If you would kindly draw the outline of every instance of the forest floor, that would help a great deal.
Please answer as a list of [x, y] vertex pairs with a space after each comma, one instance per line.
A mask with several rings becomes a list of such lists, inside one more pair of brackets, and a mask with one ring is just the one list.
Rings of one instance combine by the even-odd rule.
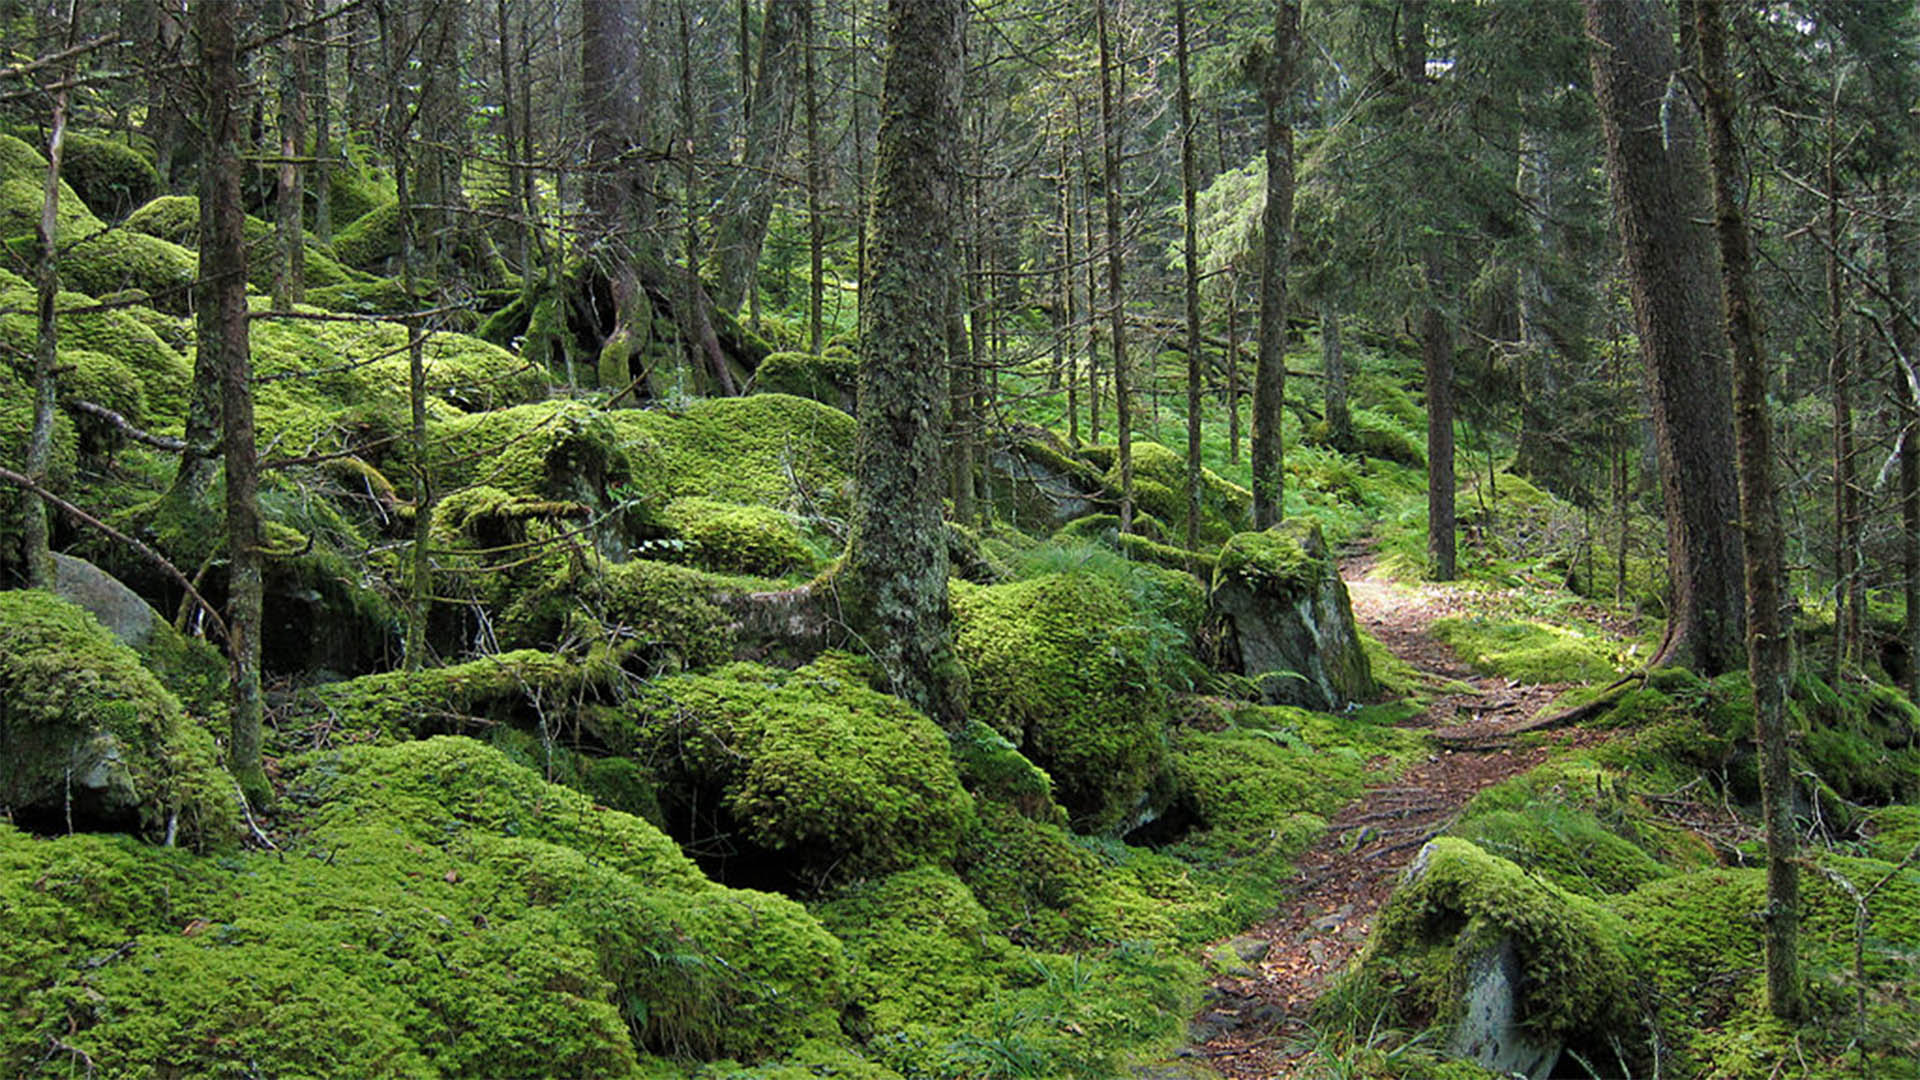
[[1518, 744], [1513, 735], [1566, 689], [1568, 684], [1526, 685], [1475, 674], [1428, 631], [1433, 620], [1465, 611], [1469, 597], [1457, 587], [1432, 583], [1404, 584], [1379, 575], [1372, 556], [1360, 553], [1341, 562], [1356, 622], [1426, 677], [1433, 687], [1427, 708], [1403, 723], [1430, 736], [1433, 748], [1428, 758], [1366, 793], [1331, 819], [1325, 833], [1297, 860], [1279, 908], [1265, 920], [1212, 950], [1233, 971], [1213, 977], [1184, 1055], [1234, 1080], [1306, 1076], [1315, 1041], [1310, 1023], [1312, 1005], [1329, 982], [1365, 944], [1375, 916], [1407, 865], [1427, 841], [1444, 831], [1476, 792], [1541, 764], [1559, 744], [1593, 742], [1604, 735], [1572, 728], [1546, 732], [1545, 739]]

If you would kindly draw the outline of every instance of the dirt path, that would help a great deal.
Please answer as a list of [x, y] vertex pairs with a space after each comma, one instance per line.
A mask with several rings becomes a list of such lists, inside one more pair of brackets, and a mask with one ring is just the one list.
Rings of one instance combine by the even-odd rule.
[[[1519, 686], [1475, 675], [1426, 630], [1434, 619], [1458, 611], [1455, 592], [1444, 586], [1399, 584], [1375, 575], [1372, 558], [1363, 555], [1341, 563], [1357, 621], [1397, 655], [1433, 678], [1438, 692], [1427, 709], [1405, 725], [1445, 737], [1447, 744], [1475, 749], [1437, 749], [1393, 781], [1370, 790], [1331, 820], [1327, 831], [1298, 861], [1279, 910], [1227, 944], [1247, 963], [1241, 974], [1214, 978], [1192, 1032], [1194, 1044], [1187, 1052], [1233, 1080], [1292, 1076], [1302, 1054], [1309, 1009], [1325, 985], [1365, 943], [1375, 915], [1404, 868], [1426, 841], [1446, 828], [1461, 807], [1479, 790], [1534, 767], [1548, 756], [1547, 748], [1515, 749], [1506, 733], [1545, 706], [1564, 686]], [[1569, 731], [1556, 738], [1580, 738]]]

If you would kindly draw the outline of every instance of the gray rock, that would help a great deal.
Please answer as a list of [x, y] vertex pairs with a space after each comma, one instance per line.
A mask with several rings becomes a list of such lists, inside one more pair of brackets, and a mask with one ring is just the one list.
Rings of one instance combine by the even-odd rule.
[[1241, 672], [1259, 680], [1264, 702], [1333, 712], [1368, 696], [1375, 691], [1369, 665], [1355, 629], [1349, 598], [1317, 525], [1288, 521], [1264, 532], [1236, 534], [1222, 549], [1211, 595], [1211, 604], [1230, 623]]
[[114, 577], [86, 560], [54, 552], [52, 556], [55, 567], [54, 593], [89, 611], [121, 643], [137, 650], [142, 648], [152, 636], [156, 626], [165, 625], [163, 617], [137, 593]]
[[1469, 1059], [1502, 1076], [1524, 1076], [1532, 1080], [1543, 1080], [1550, 1075], [1562, 1052], [1560, 1044], [1538, 1041], [1519, 1025], [1517, 991], [1522, 975], [1512, 939], [1501, 936], [1461, 962], [1460, 1014], [1449, 1037], [1448, 1051], [1456, 1056]]

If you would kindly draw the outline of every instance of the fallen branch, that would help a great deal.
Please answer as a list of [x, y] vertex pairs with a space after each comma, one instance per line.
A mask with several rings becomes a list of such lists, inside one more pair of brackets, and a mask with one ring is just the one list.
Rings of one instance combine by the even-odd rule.
[[184, 440], [166, 436], [154, 435], [134, 425], [123, 415], [109, 408], [87, 400], [72, 400], [66, 403], [71, 408], [106, 421], [122, 433], [135, 441], [166, 451], [176, 453], [182, 452], [188, 447]]

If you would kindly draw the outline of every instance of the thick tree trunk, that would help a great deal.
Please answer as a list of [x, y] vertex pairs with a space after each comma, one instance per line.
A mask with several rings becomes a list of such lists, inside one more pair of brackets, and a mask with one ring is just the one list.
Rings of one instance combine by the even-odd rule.
[[1110, 0], [1096, 0], [1101, 101], [1101, 127], [1104, 161], [1102, 177], [1106, 210], [1108, 297], [1117, 444], [1117, 460], [1120, 482], [1119, 532], [1132, 532], [1134, 506], [1131, 443], [1131, 391], [1126, 350], [1123, 263], [1124, 240], [1121, 207], [1121, 165], [1125, 157], [1114, 82], [1122, 83], [1117, 95], [1124, 97], [1124, 67], [1117, 74], [1112, 56]]
[[1669, 95], [1668, 86], [1678, 66], [1669, 32], [1647, 0], [1584, 0], [1596, 89], [1607, 145], [1607, 165], [1641, 343], [1648, 365], [1653, 421], [1665, 502], [1672, 585], [1668, 637], [1654, 662], [1687, 665], [1709, 675], [1734, 669], [1744, 664], [1744, 592], [1738, 538], [1728, 523], [1738, 520], [1730, 382], [1710, 234], [1703, 223], [1710, 217], [1695, 117], [1685, 94]]
[[1768, 1005], [1774, 1017], [1794, 1023], [1805, 1013], [1798, 969], [1799, 877], [1786, 700], [1792, 665], [1790, 629], [1783, 618], [1783, 536], [1775, 499], [1765, 353], [1755, 307], [1750, 240], [1736, 189], [1743, 181], [1733, 119], [1732, 83], [1726, 59], [1725, 18], [1721, 0], [1695, 0], [1696, 35], [1713, 179], [1715, 222], [1722, 270], [1727, 339], [1732, 351], [1742, 536], [1745, 560], [1747, 654], [1754, 696], [1756, 739], [1760, 752], [1763, 811], [1767, 837], [1767, 906], [1763, 914]]
[[756, 77], [748, 105], [748, 127], [743, 158], [722, 200], [720, 221], [715, 243], [720, 261], [715, 301], [726, 313], [738, 312], [747, 294], [764, 244], [777, 184], [774, 171], [785, 156], [792, 129], [796, 77], [800, 72], [806, 38], [810, 35], [811, 7], [809, 0], [767, 0]]
[[848, 625], [881, 664], [896, 693], [954, 728], [965, 720], [966, 674], [951, 650], [946, 529], [941, 517], [941, 445], [945, 396], [944, 325], [955, 287], [952, 212], [957, 180], [956, 137], [958, 133], [966, 0], [889, 0], [882, 120], [876, 157], [870, 320], [860, 363], [855, 507], [842, 587]]
[[228, 571], [228, 625], [231, 663], [229, 767], [251, 799], [266, 799], [271, 793], [261, 765], [262, 696], [259, 664], [263, 593], [257, 488], [258, 484], [246, 294], [247, 262], [242, 191], [240, 87], [234, 41], [237, 6], [206, 2], [195, 9], [201, 73], [205, 81], [204, 148], [199, 195], [203, 227], [195, 301], [199, 312], [199, 351], [219, 373], [224, 434]]
[[1278, 0], [1275, 6], [1274, 41], [1260, 89], [1265, 116], [1266, 201], [1262, 221], [1263, 232], [1258, 347], [1253, 393], [1251, 456], [1254, 528], [1266, 529], [1282, 519], [1284, 490], [1282, 427], [1284, 413], [1287, 288], [1292, 233], [1293, 171], [1293, 134], [1287, 109], [1293, 86], [1300, 13], [1297, 0]]

